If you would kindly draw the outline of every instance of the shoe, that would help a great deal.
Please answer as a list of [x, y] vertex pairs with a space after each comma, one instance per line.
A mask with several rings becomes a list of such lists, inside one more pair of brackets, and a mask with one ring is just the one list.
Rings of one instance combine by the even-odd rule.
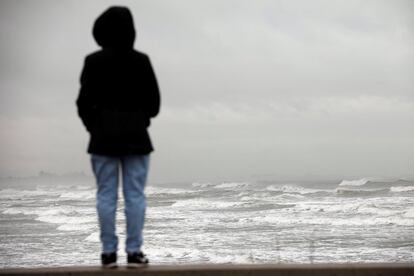
[[149, 261], [147, 257], [141, 252], [138, 253], [137, 252], [130, 254], [128, 252], [127, 259], [127, 267], [129, 268], [133, 268], [142, 267], [148, 265]]
[[117, 259], [117, 255], [114, 251], [114, 253], [102, 253], [101, 256], [102, 267], [107, 268], [116, 268], [117, 266], [117, 262], [116, 264]]

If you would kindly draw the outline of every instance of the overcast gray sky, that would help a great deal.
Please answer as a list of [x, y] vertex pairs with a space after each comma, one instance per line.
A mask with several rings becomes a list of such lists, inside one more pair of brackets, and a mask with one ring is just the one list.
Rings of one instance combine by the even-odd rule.
[[152, 157], [151, 179], [155, 181], [204, 180], [217, 177], [238, 178], [265, 175], [299, 178], [324, 177], [353, 178], [366, 176], [395, 177], [413, 177], [414, 169], [414, 1], [331, 1], [228, 0], [224, 1], [102, 1], [8, 1], [0, 0], [0, 176], [24, 176], [37, 174], [41, 170], [62, 173], [76, 171], [90, 172], [89, 157], [86, 153], [88, 137], [76, 113], [75, 102], [79, 89], [79, 76], [85, 55], [98, 49], [91, 35], [92, 24], [97, 16], [110, 5], [124, 5], [130, 8], [134, 16], [137, 32], [136, 48], [150, 55], [162, 92], [162, 112], [154, 121], [150, 130], [156, 150]]

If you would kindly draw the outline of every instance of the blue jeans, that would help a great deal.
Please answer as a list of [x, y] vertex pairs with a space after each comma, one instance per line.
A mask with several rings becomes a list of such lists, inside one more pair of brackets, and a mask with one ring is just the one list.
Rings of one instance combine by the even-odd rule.
[[144, 192], [149, 163], [149, 155], [133, 155], [118, 157], [114, 157], [92, 154], [91, 159], [93, 171], [96, 178], [97, 186], [96, 205], [98, 214], [100, 229], [100, 238], [103, 248], [103, 253], [109, 253], [116, 252], [118, 248], [118, 238], [115, 232], [115, 220], [117, 207], [118, 191], [118, 184], [119, 166], [122, 170], [123, 193], [125, 204], [125, 212], [127, 228], [126, 251], [128, 253], [140, 252], [143, 241], [142, 232], [144, 224], [146, 205], [146, 198]]

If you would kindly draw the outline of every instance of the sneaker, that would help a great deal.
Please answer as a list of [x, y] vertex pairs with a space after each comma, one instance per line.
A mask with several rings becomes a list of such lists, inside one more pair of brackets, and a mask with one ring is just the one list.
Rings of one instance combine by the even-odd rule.
[[117, 262], [116, 264], [117, 259], [117, 255], [114, 251], [114, 253], [102, 253], [101, 256], [102, 267], [107, 268], [116, 268], [117, 266]]
[[130, 254], [127, 255], [127, 267], [131, 268], [135, 268], [144, 266], [148, 265], [149, 261], [147, 257], [142, 252], [136, 253], [137, 252]]

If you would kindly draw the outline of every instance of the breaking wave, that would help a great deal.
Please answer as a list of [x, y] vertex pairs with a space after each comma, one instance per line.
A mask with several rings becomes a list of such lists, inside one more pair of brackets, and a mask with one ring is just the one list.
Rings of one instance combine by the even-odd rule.
[[287, 193], [291, 193], [304, 195], [308, 194], [321, 193], [319, 192], [330, 193], [334, 191], [335, 190], [321, 189], [317, 189], [305, 188], [300, 186], [292, 185], [287, 185], [279, 186], [275, 185], [271, 185], [266, 187], [266, 190]]
[[240, 188], [244, 188], [248, 186], [249, 184], [245, 182], [224, 182], [220, 184], [214, 186], [214, 188], [221, 189], [229, 189]]
[[409, 192], [414, 191], [414, 186], [392, 186], [390, 189], [391, 192], [397, 192], [395, 193], [402, 192]]
[[382, 189], [354, 189], [342, 188], [338, 187], [335, 192], [339, 195], [355, 196], [366, 195], [373, 195], [385, 193], [389, 192], [389, 190], [388, 188]]
[[342, 180], [342, 182], [338, 185], [341, 186], [360, 186], [364, 185], [370, 181], [374, 181], [381, 180], [378, 178], [370, 177], [367, 177], [363, 178], [355, 180]]

